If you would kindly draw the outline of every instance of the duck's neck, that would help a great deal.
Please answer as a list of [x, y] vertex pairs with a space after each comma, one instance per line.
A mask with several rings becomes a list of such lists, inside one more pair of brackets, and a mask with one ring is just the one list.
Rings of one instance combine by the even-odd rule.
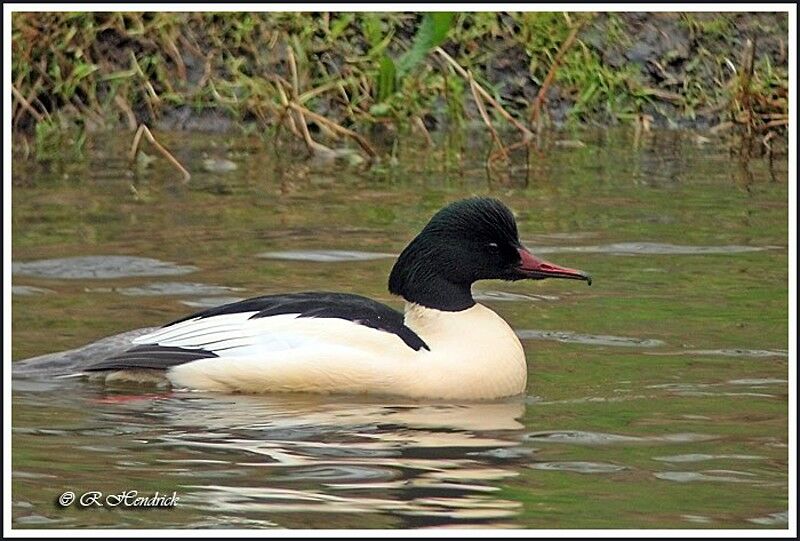
[[459, 334], [467, 330], [465, 326], [467, 321], [473, 319], [469, 316], [474, 312], [479, 311], [482, 306], [474, 304], [469, 308], [458, 311], [448, 311], [432, 308], [418, 303], [406, 302], [404, 313], [404, 323], [424, 340], [434, 340], [441, 349], [443, 341], [449, 344]]
[[471, 294], [471, 284], [460, 284], [451, 282], [439, 276], [433, 276], [423, 281], [403, 284], [403, 289], [399, 292], [406, 301], [423, 307], [446, 312], [457, 312], [471, 308], [476, 304]]

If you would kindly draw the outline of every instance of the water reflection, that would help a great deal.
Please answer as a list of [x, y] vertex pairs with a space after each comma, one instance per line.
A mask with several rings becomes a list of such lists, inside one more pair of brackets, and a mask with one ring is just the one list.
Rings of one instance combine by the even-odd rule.
[[[300, 512], [341, 513], [380, 513], [479, 523], [518, 514], [521, 504], [498, 495], [497, 481], [517, 476], [520, 463], [530, 459], [530, 453], [509, 452], [522, 446], [524, 400], [518, 399], [487, 403], [421, 403], [404, 399], [376, 399], [340, 396], [298, 395], [249, 396], [180, 392], [143, 392], [134, 388], [113, 392], [86, 383], [73, 384], [71, 393], [83, 395], [86, 408], [93, 411], [80, 429], [56, 429], [60, 437], [115, 437], [113, 449], [91, 449], [95, 453], [114, 458], [115, 468], [131, 472], [159, 469], [163, 477], [172, 479], [181, 497], [181, 504], [199, 511], [213, 510], [230, 515], [253, 518], [264, 513], [275, 514]], [[50, 388], [46, 393], [28, 391], [20, 397], [28, 407], [54, 394]], [[41, 435], [39, 431], [18, 427], [18, 434]]]
[[226, 456], [229, 465], [251, 469], [255, 478], [269, 479], [267, 483], [227, 484], [218, 482], [188, 485], [187, 501], [201, 509], [218, 509], [228, 513], [310, 511], [345, 513], [371, 513], [382, 512], [475, 521], [507, 517], [519, 511], [519, 504], [492, 494], [498, 490], [487, 482], [515, 476], [514, 471], [465, 454], [469, 451], [504, 448], [521, 445], [517, 436], [523, 427], [517, 419], [525, 412], [522, 401], [480, 404], [418, 404], [406, 401], [374, 402], [349, 398], [291, 397], [272, 396], [199, 400], [190, 408], [179, 406], [168, 414], [173, 429], [149, 443], [181, 450], [201, 450], [205, 456]]

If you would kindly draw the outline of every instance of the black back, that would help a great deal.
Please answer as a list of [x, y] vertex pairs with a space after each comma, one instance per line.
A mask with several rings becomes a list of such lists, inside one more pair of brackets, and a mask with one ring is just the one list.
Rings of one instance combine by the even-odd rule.
[[209, 309], [171, 322], [166, 327], [191, 319], [212, 317], [218, 315], [256, 311], [250, 319], [262, 318], [284, 314], [297, 314], [301, 317], [336, 318], [349, 320], [368, 327], [398, 335], [413, 350], [429, 349], [422, 339], [404, 324], [404, 317], [402, 313], [374, 300], [360, 295], [330, 292], [301, 292], [297, 293], [261, 296]]

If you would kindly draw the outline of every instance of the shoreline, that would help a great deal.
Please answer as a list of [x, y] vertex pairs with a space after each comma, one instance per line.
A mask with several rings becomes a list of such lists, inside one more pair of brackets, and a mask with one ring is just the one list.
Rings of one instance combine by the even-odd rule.
[[533, 132], [571, 126], [630, 125], [645, 131], [657, 127], [718, 131], [737, 130], [755, 138], [783, 136], [788, 125], [788, 16], [784, 13], [445, 13], [441, 14], [375, 13], [13, 13], [13, 134], [40, 146], [60, 140], [66, 131], [91, 132], [124, 127], [135, 132], [142, 124], [161, 131], [260, 131], [268, 135], [288, 132], [314, 150], [328, 151], [327, 142], [343, 137], [371, 156], [369, 134], [389, 130], [430, 138], [430, 134], [481, 122], [494, 138], [496, 130], [515, 127], [527, 141]]

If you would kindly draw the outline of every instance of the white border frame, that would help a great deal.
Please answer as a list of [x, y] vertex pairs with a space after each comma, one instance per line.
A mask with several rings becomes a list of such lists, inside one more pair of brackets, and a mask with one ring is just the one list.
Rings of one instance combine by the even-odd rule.
[[[639, 4], [600, 3], [500, 4], [474, 3], [448, 4], [323, 4], [272, 4], [194, 3], [132, 4], [115, 3], [77, 4], [58, 3], [48, 4], [21, 3], [3, 5], [3, 128], [3, 296], [3, 503], [3, 537], [114, 537], [125, 536], [148, 537], [302, 537], [314, 536], [335, 537], [526, 537], [532, 535], [539, 537], [752, 537], [795, 537], [797, 533], [797, 211], [797, 5], [793, 3], [745, 4], [667, 4], [661, 3]], [[11, 15], [16, 11], [198, 11], [198, 6], [204, 11], [417, 11], [447, 11], [457, 7], [459, 11], [550, 11], [592, 11], [647, 12], [651, 11], [720, 12], [788, 12], [789, 34], [788, 50], [790, 123], [788, 148], [789, 152], [789, 399], [788, 403], [789, 441], [789, 523], [786, 529], [565, 529], [476, 530], [472, 529], [424, 530], [340, 530], [318, 529], [313, 530], [173, 529], [136, 530], [132, 529], [11, 529], [11, 522], [11, 274], [11, 147]]]

